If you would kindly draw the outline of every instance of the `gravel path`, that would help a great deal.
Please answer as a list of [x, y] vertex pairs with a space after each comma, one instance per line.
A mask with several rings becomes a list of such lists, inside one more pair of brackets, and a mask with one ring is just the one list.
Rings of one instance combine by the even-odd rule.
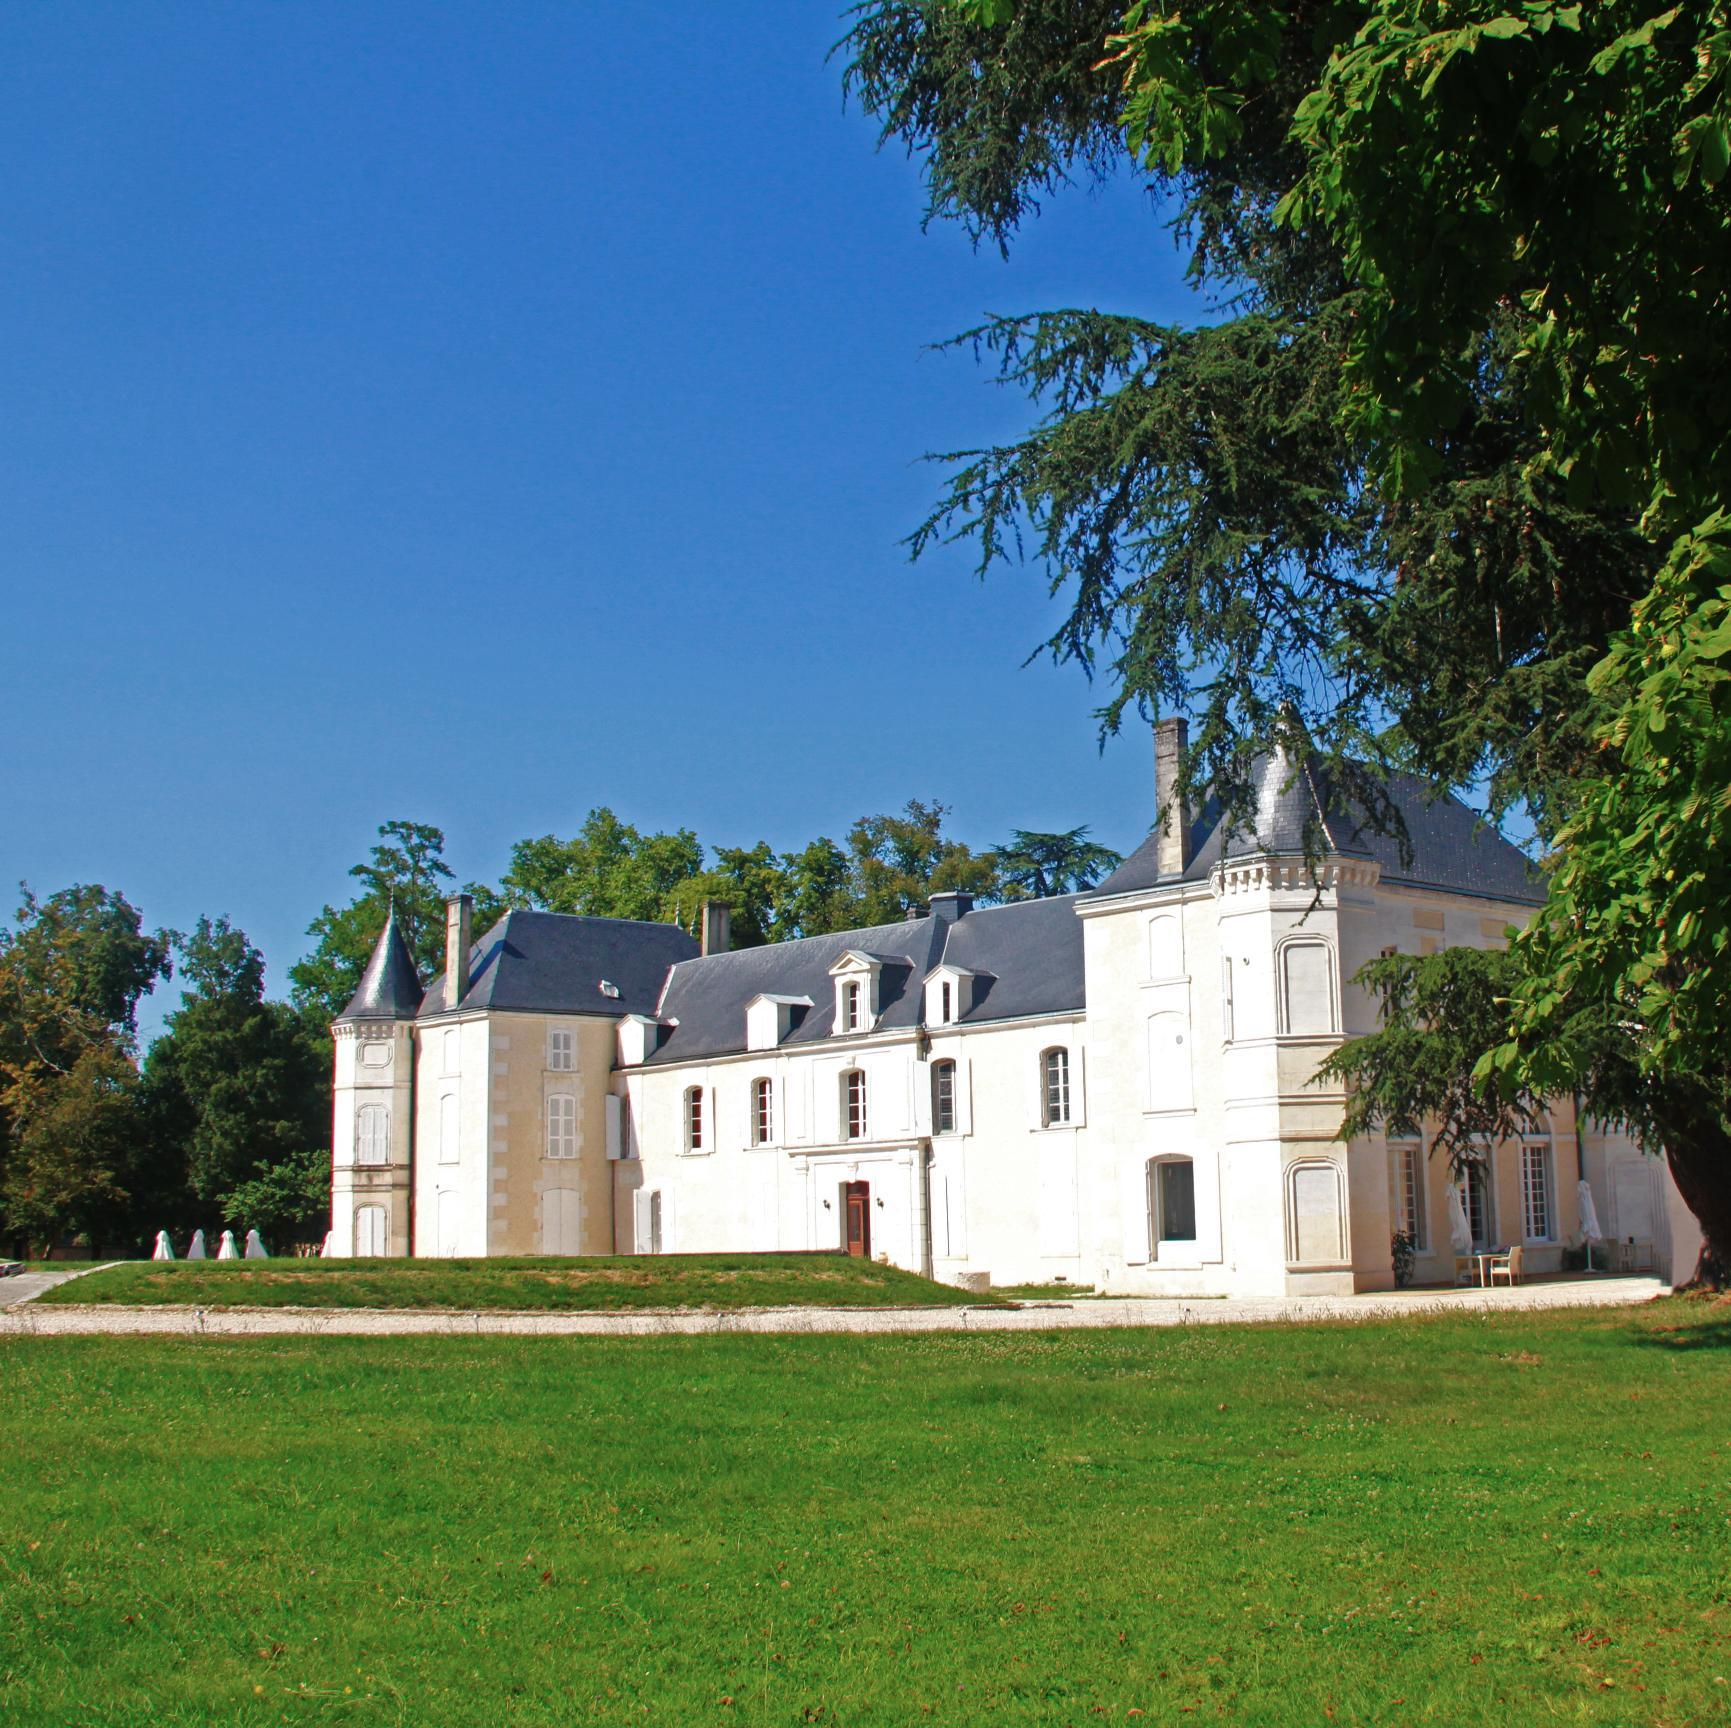
[[[849, 1309], [791, 1308], [710, 1312], [676, 1311], [530, 1313], [502, 1311], [470, 1313], [344, 1309], [199, 1309], [190, 1307], [12, 1306], [0, 1310], [0, 1335], [146, 1334], [196, 1336], [354, 1335], [365, 1336], [418, 1334], [596, 1336], [622, 1337], [735, 1333], [890, 1333], [1110, 1328], [1277, 1321], [1347, 1320], [1464, 1312], [1484, 1314], [1554, 1308], [1615, 1306], [1642, 1302], [1667, 1292], [1655, 1277], [1606, 1277], [1507, 1288], [1432, 1290], [1335, 1297], [1240, 1299], [1109, 1298], [1026, 1304], [1012, 1308]], [[39, 1275], [58, 1283], [62, 1274]]]

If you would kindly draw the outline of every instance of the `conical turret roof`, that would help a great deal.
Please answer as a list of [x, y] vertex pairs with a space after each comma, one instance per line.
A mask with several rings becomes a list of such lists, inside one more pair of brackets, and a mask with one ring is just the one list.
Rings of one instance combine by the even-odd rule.
[[400, 928], [393, 906], [373, 951], [356, 992], [342, 1013], [337, 1018], [338, 1022], [365, 1019], [408, 1020], [415, 1018], [424, 995], [409, 948]]

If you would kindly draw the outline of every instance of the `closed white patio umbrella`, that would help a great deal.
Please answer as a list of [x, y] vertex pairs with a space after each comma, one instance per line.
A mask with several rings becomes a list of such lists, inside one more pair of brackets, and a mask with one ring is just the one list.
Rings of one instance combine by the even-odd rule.
[[171, 1261], [175, 1259], [175, 1255], [171, 1240], [166, 1231], [159, 1231], [156, 1236], [152, 1257], [153, 1261]]
[[187, 1260], [204, 1260], [208, 1257], [207, 1252], [204, 1233], [202, 1229], [197, 1229], [194, 1233], [186, 1255]]
[[225, 1229], [222, 1233], [216, 1258], [220, 1261], [225, 1260], [232, 1260], [240, 1258], [240, 1254], [235, 1242], [232, 1230]]
[[1472, 1233], [1458, 1187], [1451, 1183], [1447, 1191], [1447, 1199], [1451, 1244], [1456, 1254], [1466, 1254], [1471, 1252], [1473, 1245]]
[[268, 1258], [268, 1252], [257, 1229], [249, 1229], [245, 1240], [244, 1257], [250, 1260]]
[[1595, 1202], [1590, 1185], [1584, 1177], [1578, 1182], [1577, 1191], [1578, 1214], [1584, 1245], [1587, 1251], [1587, 1269], [1592, 1270], [1592, 1245], [1604, 1239], [1597, 1215]]

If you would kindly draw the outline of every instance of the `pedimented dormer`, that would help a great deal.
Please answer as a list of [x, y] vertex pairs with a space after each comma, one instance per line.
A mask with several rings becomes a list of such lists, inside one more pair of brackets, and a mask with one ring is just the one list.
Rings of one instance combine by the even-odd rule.
[[925, 982], [924, 1021], [929, 1028], [953, 1024], [965, 1016], [974, 1005], [980, 974], [967, 968], [945, 963], [934, 969]]
[[809, 996], [760, 993], [746, 1005], [746, 1048], [753, 1051], [773, 1049], [780, 1045], [801, 1022], [814, 1004]]
[[841, 1036], [870, 1032], [877, 1023], [880, 1012], [880, 981], [884, 962], [882, 958], [862, 950], [848, 949], [828, 969], [835, 986], [835, 1009], [831, 1034]]

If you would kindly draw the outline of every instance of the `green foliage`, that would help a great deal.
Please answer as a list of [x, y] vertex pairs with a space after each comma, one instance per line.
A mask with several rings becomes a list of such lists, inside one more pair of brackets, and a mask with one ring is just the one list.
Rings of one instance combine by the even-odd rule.
[[77, 885], [40, 900], [24, 888], [14, 931], [0, 931], [0, 1221], [9, 1233], [45, 1242], [77, 1232], [103, 1240], [125, 1224], [130, 1202], [144, 1177], [145, 1160], [136, 1130], [137, 1073], [133, 1052], [139, 999], [170, 972], [170, 932], [145, 932], [139, 913], [120, 894], [95, 885]]
[[[294, 1004], [326, 1023], [340, 1013], [354, 993], [377, 938], [393, 905], [423, 985], [444, 971], [445, 901], [454, 890], [452, 870], [444, 862], [445, 835], [438, 827], [398, 820], [383, 823], [368, 861], [352, 867], [349, 874], [364, 885], [360, 894], [345, 906], [326, 906], [308, 929], [315, 946], [289, 970]], [[499, 899], [484, 887], [470, 883], [464, 891], [474, 894], [477, 932], [497, 918]]]
[[490, 1728], [567, 1728], [596, 1723], [1038, 1724], [1503, 1725], [1521, 1714], [1618, 1728], [1724, 1720], [1726, 1317], [1707, 1304], [1671, 1300], [1620, 1310], [1335, 1325], [1197, 1326], [1089, 1333], [911, 1337], [0, 1339], [0, 1658], [10, 1719], [33, 1724], [387, 1728], [486, 1721]]
[[242, 932], [222, 919], [201, 919], [195, 932], [181, 940], [183, 998], [149, 1051], [144, 1074], [153, 1120], [182, 1170], [190, 1195], [235, 1228], [259, 1228], [269, 1239], [318, 1240], [329, 1201], [330, 1046], [326, 1027], [312, 1015], [264, 998], [264, 958]]
[[592, 916], [654, 921], [669, 919], [677, 892], [702, 871], [705, 850], [691, 830], [644, 835], [603, 806], [590, 811], [576, 835], [565, 841], [549, 835], [516, 843], [501, 885], [505, 905]]
[[851, 893], [857, 909], [854, 921], [859, 927], [893, 922], [924, 906], [933, 893], [960, 891], [986, 900], [997, 895], [995, 862], [990, 854], [975, 854], [966, 844], [943, 835], [942, 825], [948, 806], [911, 799], [901, 814], [866, 817], [853, 824], [848, 841]]
[[1078, 892], [1094, 886], [1122, 862], [1122, 856], [1108, 847], [1087, 840], [1086, 825], [1059, 834], [1014, 830], [1008, 842], [997, 847], [995, 853], [1000, 891], [1005, 899], [1041, 898]]

